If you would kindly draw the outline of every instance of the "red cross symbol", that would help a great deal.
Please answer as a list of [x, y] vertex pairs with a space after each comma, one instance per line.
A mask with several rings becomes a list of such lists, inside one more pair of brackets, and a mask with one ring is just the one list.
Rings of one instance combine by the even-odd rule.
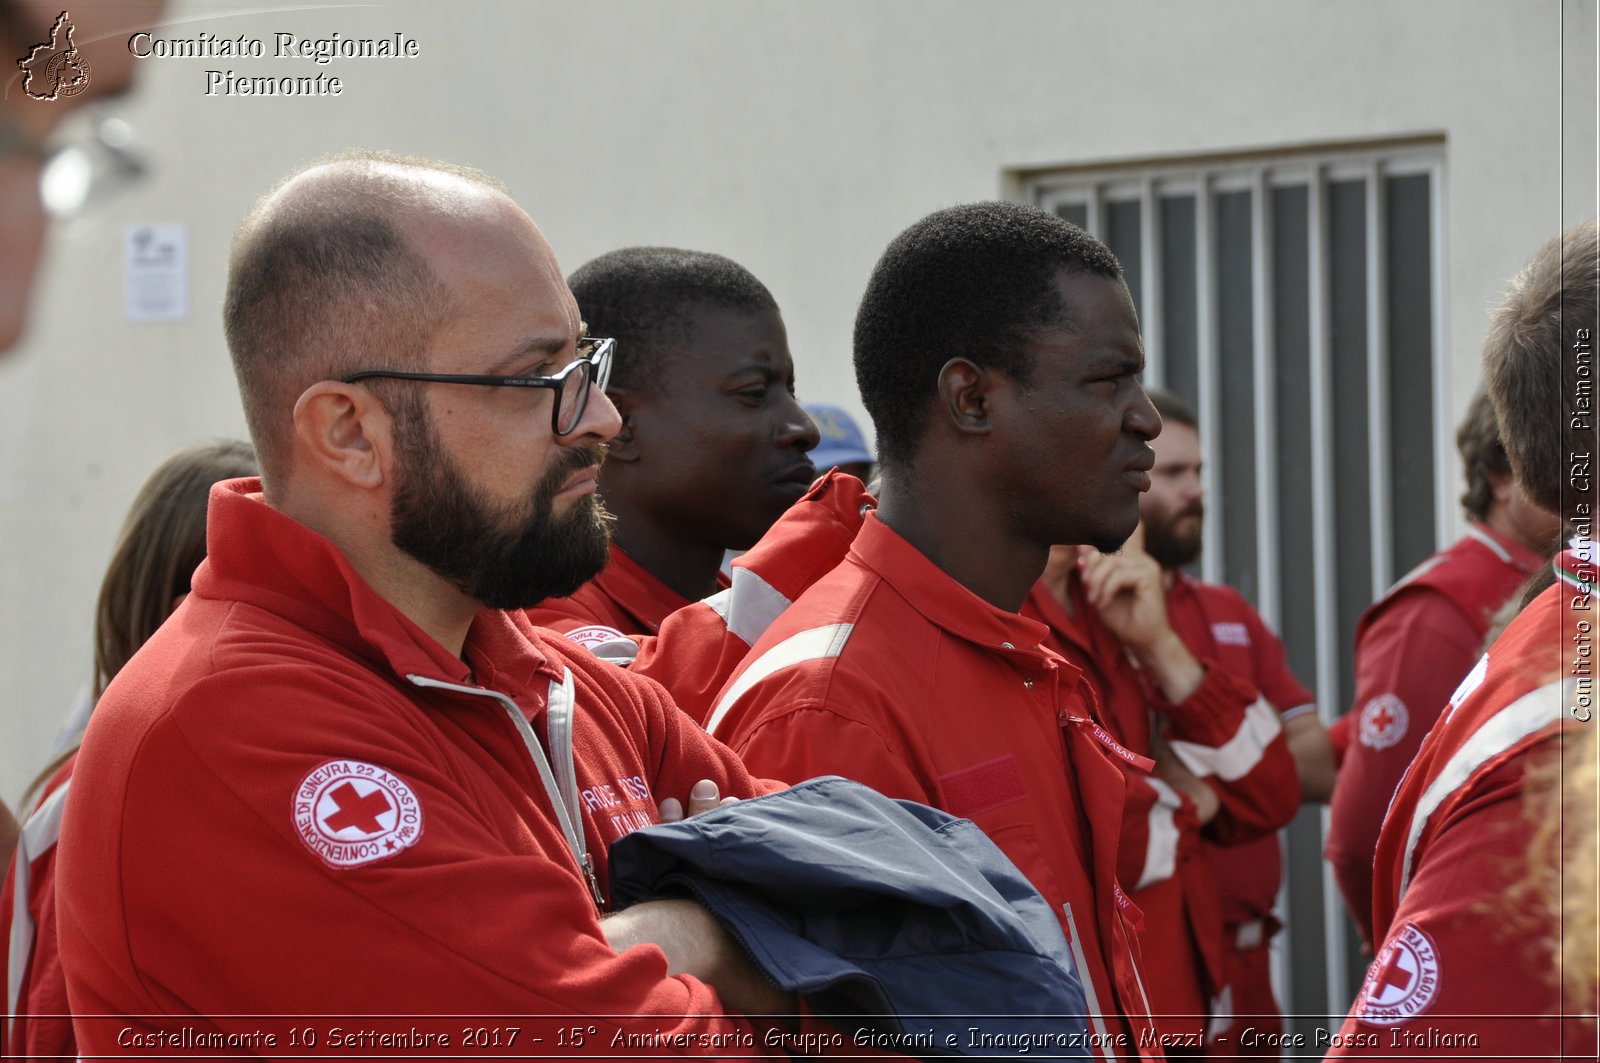
[[1400, 950], [1396, 949], [1393, 956], [1379, 973], [1377, 984], [1379, 996], [1388, 988], [1404, 990], [1408, 987], [1413, 979], [1413, 974], [1399, 967]]
[[329, 829], [336, 832], [353, 826], [367, 834], [379, 833], [383, 828], [377, 817], [392, 810], [392, 806], [381, 790], [375, 790], [363, 797], [355, 789], [349, 781], [345, 781], [327, 795], [339, 806], [337, 812], [323, 819]]
[[1378, 710], [1372, 715], [1372, 721], [1380, 732], [1388, 731], [1395, 719], [1390, 710], [1385, 706], [1380, 706]]

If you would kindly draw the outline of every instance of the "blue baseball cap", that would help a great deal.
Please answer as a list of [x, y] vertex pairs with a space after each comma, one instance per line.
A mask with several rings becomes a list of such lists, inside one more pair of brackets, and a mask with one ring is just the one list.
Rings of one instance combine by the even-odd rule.
[[806, 403], [802, 406], [818, 426], [820, 437], [819, 445], [808, 454], [819, 473], [835, 466], [857, 463], [874, 463], [877, 459], [868, 448], [863, 433], [849, 413], [843, 408], [831, 405]]

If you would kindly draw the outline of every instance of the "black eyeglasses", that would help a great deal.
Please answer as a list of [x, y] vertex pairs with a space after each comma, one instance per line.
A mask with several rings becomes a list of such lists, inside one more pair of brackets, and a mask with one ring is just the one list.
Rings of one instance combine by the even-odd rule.
[[552, 408], [552, 430], [558, 437], [571, 434], [581, 421], [592, 386], [597, 386], [603, 392], [608, 384], [613, 362], [614, 339], [585, 337], [579, 340], [575, 360], [554, 375], [529, 377], [459, 374], [439, 374], [382, 370], [361, 371], [342, 378], [344, 384], [372, 378], [384, 378], [427, 382], [498, 387], [544, 388], [556, 391], [556, 400]]

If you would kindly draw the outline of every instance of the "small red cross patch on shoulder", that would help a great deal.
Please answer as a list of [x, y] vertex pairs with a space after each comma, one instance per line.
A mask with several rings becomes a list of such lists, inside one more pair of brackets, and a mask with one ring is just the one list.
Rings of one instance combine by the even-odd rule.
[[389, 857], [416, 843], [421, 835], [423, 823], [421, 804], [407, 784], [388, 770], [358, 760], [330, 760], [309, 773], [294, 790], [293, 817], [300, 839], [328, 865], [338, 868], [350, 868]]
[[1404, 737], [1408, 728], [1409, 714], [1403, 702], [1395, 694], [1387, 693], [1370, 699], [1363, 708], [1359, 717], [1358, 738], [1361, 744], [1375, 750], [1383, 750], [1395, 745]]
[[1405, 923], [1395, 932], [1379, 951], [1370, 968], [1354, 1008], [1355, 1013], [1362, 1022], [1379, 1026], [1395, 1026], [1410, 1021], [1428, 1008], [1439, 993], [1441, 966], [1436, 945], [1427, 933], [1413, 923]]

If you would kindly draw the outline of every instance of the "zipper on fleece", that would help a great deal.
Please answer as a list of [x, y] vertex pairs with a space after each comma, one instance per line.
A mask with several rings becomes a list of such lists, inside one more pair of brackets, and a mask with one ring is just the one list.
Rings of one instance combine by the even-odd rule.
[[549, 797], [561, 830], [579, 871], [588, 886], [597, 913], [604, 913], [604, 900], [583, 833], [575, 770], [572, 737], [572, 718], [575, 707], [575, 688], [570, 669], [563, 668], [563, 679], [550, 682], [547, 715], [551, 749], [548, 757], [523, 712], [510, 697], [497, 691], [409, 674], [406, 679], [417, 687], [443, 690], [495, 700], [511, 720], [532, 760], [537, 774]]

